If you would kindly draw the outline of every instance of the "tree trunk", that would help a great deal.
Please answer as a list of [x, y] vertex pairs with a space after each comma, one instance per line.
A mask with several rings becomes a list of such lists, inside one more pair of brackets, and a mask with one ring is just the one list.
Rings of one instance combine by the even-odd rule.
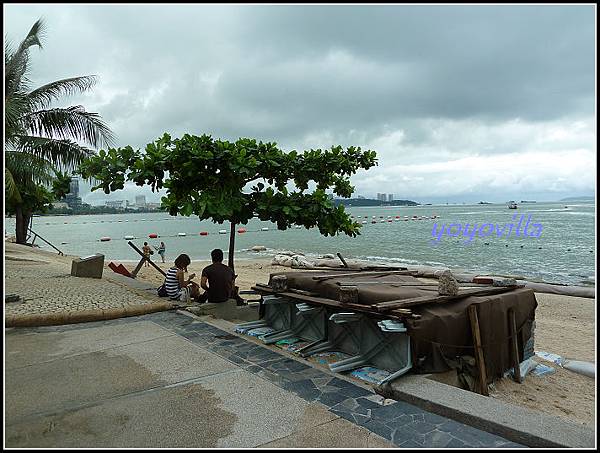
[[235, 273], [234, 266], [234, 258], [235, 236], [235, 223], [231, 222], [230, 238], [229, 243], [228, 264], [228, 265]]
[[22, 206], [16, 206], [16, 243], [21, 244], [26, 244], [28, 234], [28, 230], [31, 217], [31, 211], [24, 210]]

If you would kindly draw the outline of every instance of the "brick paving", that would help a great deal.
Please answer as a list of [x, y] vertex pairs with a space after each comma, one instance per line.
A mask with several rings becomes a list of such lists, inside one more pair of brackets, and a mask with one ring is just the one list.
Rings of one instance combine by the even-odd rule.
[[21, 301], [5, 303], [5, 316], [44, 315], [94, 310], [103, 310], [123, 308], [154, 303], [159, 299], [141, 291], [105, 278], [99, 279], [74, 277], [70, 275], [71, 258], [46, 255], [38, 251], [24, 252], [14, 246], [8, 247], [5, 253], [5, 294], [19, 294]]

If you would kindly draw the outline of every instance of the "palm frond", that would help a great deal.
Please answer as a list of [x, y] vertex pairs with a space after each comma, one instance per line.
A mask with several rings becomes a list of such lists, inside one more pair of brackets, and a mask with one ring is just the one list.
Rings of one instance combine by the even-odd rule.
[[20, 93], [16, 93], [11, 96], [5, 98], [5, 142], [12, 144], [15, 136], [17, 135], [26, 133], [19, 119], [21, 117], [30, 111], [26, 96], [25, 96]]
[[21, 135], [16, 138], [17, 146], [17, 150], [25, 151], [33, 155], [50, 162], [57, 168], [63, 170], [73, 170], [86, 158], [94, 154], [93, 150], [82, 146], [68, 139], [55, 139], [35, 136]]
[[[42, 47], [41, 39], [45, 28], [43, 20], [39, 19], [34, 24], [25, 38], [14, 52], [11, 51], [5, 54], [5, 96], [6, 96], [18, 91], [28, 80], [23, 76], [27, 73], [29, 58], [29, 48], [35, 45]], [[11, 50], [6, 45], [4, 50]]]
[[9, 151], [5, 153], [5, 169], [9, 170], [14, 182], [18, 188], [22, 188], [31, 187], [37, 184], [43, 184], [48, 185], [52, 183], [56, 170], [51, 162], [27, 152], [17, 151]]
[[22, 199], [17, 185], [13, 176], [11, 172], [8, 168], [5, 168], [5, 196], [6, 200], [11, 200], [15, 203], [21, 203]]
[[52, 82], [42, 86], [32, 91], [27, 95], [27, 99], [30, 105], [32, 110], [40, 108], [47, 108], [53, 100], [58, 99], [64, 95], [70, 95], [87, 91], [95, 85], [97, 81], [96, 76], [92, 75], [64, 79]]
[[99, 146], [110, 146], [114, 140], [113, 134], [97, 113], [86, 112], [82, 106], [72, 106], [65, 108], [58, 108], [31, 112], [25, 115], [20, 119], [31, 135], [40, 136], [45, 136], [49, 138], [68, 139], [85, 142], [95, 148]]

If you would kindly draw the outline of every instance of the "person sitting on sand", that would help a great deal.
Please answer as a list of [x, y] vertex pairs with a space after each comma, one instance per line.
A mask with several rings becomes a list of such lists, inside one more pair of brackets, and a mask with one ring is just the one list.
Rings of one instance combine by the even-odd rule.
[[234, 282], [236, 277], [232, 269], [222, 263], [223, 259], [223, 251], [220, 249], [214, 249], [211, 253], [212, 264], [204, 268], [202, 272], [200, 285], [206, 291], [199, 298], [199, 302], [221, 303], [226, 301], [234, 296]]
[[196, 274], [192, 273], [186, 281], [184, 275], [191, 261], [187, 254], [180, 254], [175, 260], [175, 266], [170, 268], [167, 272], [164, 284], [167, 293], [171, 300], [189, 301], [189, 299], [199, 297], [200, 289], [198, 284], [192, 281]]
[[144, 247], [143, 245], [142, 251], [146, 260], [144, 260], [144, 267], [149, 267], [149, 259], [151, 254], [153, 254], [153, 252], [147, 242], [144, 242]]

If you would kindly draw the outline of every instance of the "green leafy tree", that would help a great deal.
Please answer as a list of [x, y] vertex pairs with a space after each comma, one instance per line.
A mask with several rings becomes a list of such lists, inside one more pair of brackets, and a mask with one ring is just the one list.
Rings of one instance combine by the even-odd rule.
[[54, 179], [52, 182], [52, 192], [57, 201], [64, 199], [69, 192], [70, 194], [70, 186], [72, 177], [62, 172], [57, 171]]
[[41, 40], [44, 29], [43, 20], [38, 20], [21, 43], [15, 49], [7, 41], [5, 48], [5, 196], [14, 208], [16, 219], [16, 237], [18, 243], [25, 243], [29, 223], [32, 213], [22, 194], [32, 195], [40, 185], [50, 187], [58, 170], [75, 169], [83, 159], [93, 154], [92, 148], [112, 144], [112, 133], [97, 113], [88, 112], [80, 105], [61, 108], [51, 108], [52, 102], [68, 95], [84, 92], [92, 88], [96, 81], [94, 76], [74, 77], [51, 82], [37, 88], [32, 88], [28, 76], [30, 71], [29, 56], [30, 48], [35, 46], [42, 47]]
[[52, 208], [52, 203], [55, 199], [54, 194], [44, 186], [40, 185], [31, 185], [20, 189], [20, 200], [17, 206], [11, 199], [7, 199], [6, 204], [7, 213], [13, 216], [16, 212], [17, 207], [29, 211], [27, 212], [45, 213]]
[[241, 138], [235, 142], [217, 140], [208, 135], [196, 136], [187, 134], [178, 139], [172, 139], [167, 133], [147, 145], [144, 153], [129, 146], [100, 151], [98, 155], [85, 160], [79, 168], [83, 178], [93, 178], [99, 182], [92, 190], [102, 189], [106, 193], [122, 189], [126, 181], [131, 181], [140, 186], [148, 185], [155, 191], [166, 188], [166, 196], [162, 198], [162, 206], [172, 215], [197, 215], [200, 220], [211, 219], [216, 223], [230, 222], [229, 265], [232, 269], [236, 224], [245, 224], [254, 217], [277, 224], [278, 229], [284, 230], [295, 224], [308, 228], [317, 227], [324, 236], [341, 233], [352, 236], [359, 234], [360, 225], [350, 219], [342, 205], [336, 207], [326, 194], [328, 188], [341, 197], [349, 198], [354, 190], [348, 178], [359, 169], [368, 169], [376, 164], [376, 152], [368, 150], [363, 152], [360, 147], [350, 147], [344, 150], [341, 146], [334, 146], [327, 150], [313, 149], [300, 153], [296, 151], [284, 152], [273, 143], [258, 142], [253, 139]]

